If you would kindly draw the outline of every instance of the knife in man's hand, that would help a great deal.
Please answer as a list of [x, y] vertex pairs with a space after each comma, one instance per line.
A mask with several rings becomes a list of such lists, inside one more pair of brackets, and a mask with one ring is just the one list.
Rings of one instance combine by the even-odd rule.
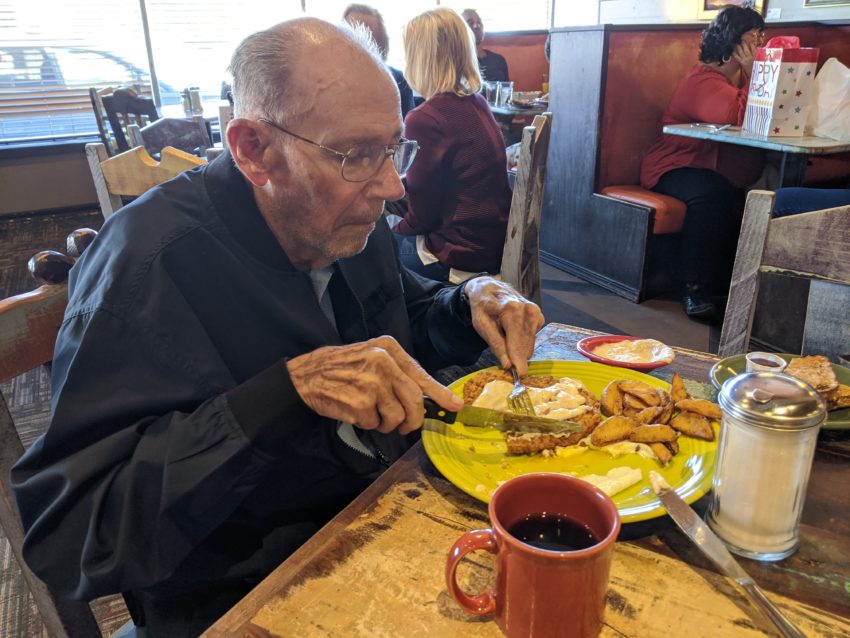
[[568, 435], [585, 429], [582, 425], [574, 422], [552, 419], [472, 406], [465, 406], [458, 412], [449, 411], [441, 407], [430, 398], [424, 397], [425, 418], [435, 419], [448, 424], [452, 424], [457, 420], [467, 426], [489, 428], [506, 431], [560, 435]]

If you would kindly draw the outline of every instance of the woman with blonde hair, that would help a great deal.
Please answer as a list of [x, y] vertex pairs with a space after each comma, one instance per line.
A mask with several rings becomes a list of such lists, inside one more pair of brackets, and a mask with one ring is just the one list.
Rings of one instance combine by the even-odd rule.
[[408, 268], [433, 279], [448, 281], [451, 270], [497, 273], [500, 268], [511, 198], [507, 177], [504, 143], [501, 132], [486, 101], [479, 93], [481, 81], [472, 34], [464, 20], [454, 11], [446, 7], [440, 7], [413, 18], [404, 28], [403, 41], [407, 63], [405, 75], [411, 87], [425, 97], [427, 101], [407, 114], [405, 136], [419, 142], [420, 148], [416, 160], [407, 173], [408, 210], [394, 229], [402, 261]]

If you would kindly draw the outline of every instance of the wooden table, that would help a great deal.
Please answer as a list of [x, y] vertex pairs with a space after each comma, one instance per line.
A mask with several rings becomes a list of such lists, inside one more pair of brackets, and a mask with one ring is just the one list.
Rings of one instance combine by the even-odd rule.
[[[207, 637], [242, 636], [353, 637], [456, 638], [497, 637], [502, 633], [488, 617], [478, 618], [466, 614], [453, 602], [444, 585], [443, 570], [449, 547], [464, 531], [488, 526], [485, 505], [462, 492], [440, 476], [418, 443], [362, 494], [278, 568], [250, 594], [205, 633]], [[775, 635], [734, 582], [718, 574], [666, 516], [650, 521], [625, 525], [615, 549], [602, 637], [749, 637]], [[778, 564], [739, 560], [769, 596], [810, 638], [850, 636], [850, 448], [846, 436], [831, 434], [819, 443], [804, 511], [799, 552]], [[674, 363], [652, 374], [668, 380], [675, 370], [684, 376], [689, 391], [696, 396], [713, 396], [707, 373], [716, 358], [703, 353], [678, 350]], [[535, 359], [583, 359], [575, 350], [576, 341], [592, 332], [551, 323], [538, 336]], [[461, 580], [469, 591], [482, 591], [492, 583], [491, 555], [477, 553], [461, 567]]]
[[714, 132], [711, 128], [694, 124], [664, 125], [663, 132], [667, 134], [760, 148], [780, 154], [778, 184], [770, 185], [773, 189], [783, 186], [802, 186], [808, 156], [840, 153], [850, 151], [850, 143], [814, 136], [792, 137], [766, 137], [753, 134], [738, 127], [730, 127], [721, 131]]

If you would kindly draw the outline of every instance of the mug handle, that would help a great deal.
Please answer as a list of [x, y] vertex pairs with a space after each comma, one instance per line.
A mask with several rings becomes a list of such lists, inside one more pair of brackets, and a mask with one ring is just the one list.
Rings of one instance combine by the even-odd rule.
[[456, 541], [452, 547], [448, 557], [445, 573], [448, 590], [458, 604], [469, 613], [476, 615], [486, 615], [494, 612], [496, 607], [495, 597], [495, 591], [487, 592], [472, 596], [465, 593], [457, 583], [456, 576], [457, 568], [462, 558], [471, 551], [485, 550], [492, 554], [496, 554], [498, 550], [496, 538], [492, 529], [485, 529], [467, 532]]

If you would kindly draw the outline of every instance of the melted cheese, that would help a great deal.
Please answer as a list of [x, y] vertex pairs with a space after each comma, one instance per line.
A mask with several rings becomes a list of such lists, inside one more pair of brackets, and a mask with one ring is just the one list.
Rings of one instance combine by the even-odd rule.
[[643, 363], [672, 362], [674, 358], [674, 352], [670, 347], [654, 339], [642, 339], [633, 341], [624, 341], [602, 344], [591, 351], [596, 355], [617, 361], [632, 363]]
[[[579, 391], [583, 386], [579, 381], [566, 377], [545, 388], [528, 388], [529, 396], [534, 407], [536, 415], [558, 420], [570, 420], [578, 417], [591, 409], [586, 399]], [[474, 406], [505, 411], [509, 410], [508, 397], [514, 387], [512, 383], [501, 380], [493, 380], [486, 384], [478, 398], [473, 402]]]
[[611, 469], [606, 475], [597, 475], [593, 474], [576, 477], [592, 484], [609, 496], [613, 496], [618, 493], [636, 484], [642, 480], [642, 474], [640, 469], [623, 466]]

